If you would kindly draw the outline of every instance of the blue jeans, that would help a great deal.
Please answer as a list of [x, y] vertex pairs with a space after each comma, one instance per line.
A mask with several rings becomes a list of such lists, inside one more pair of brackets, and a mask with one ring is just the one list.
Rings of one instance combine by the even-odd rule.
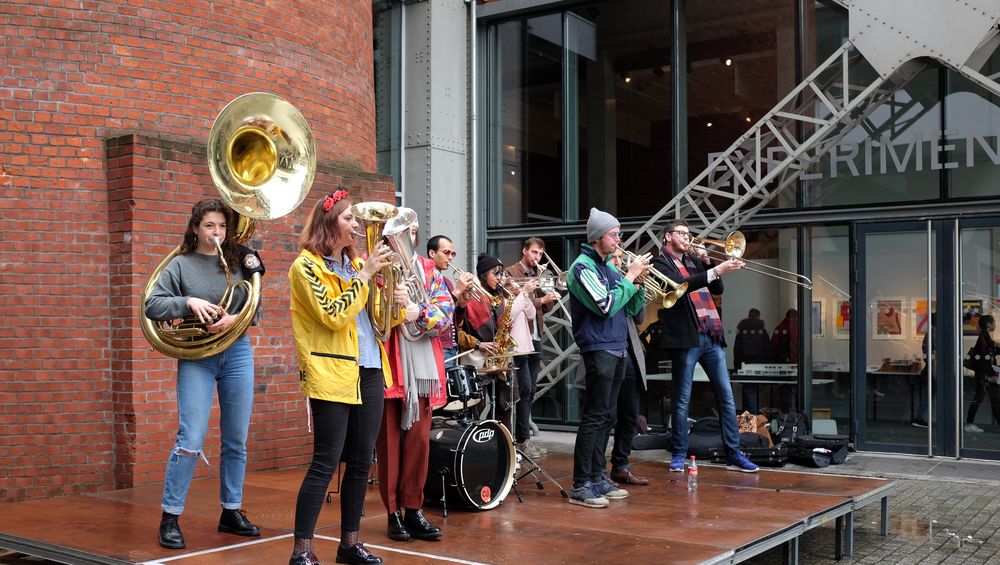
[[672, 452], [674, 456], [680, 455], [686, 457], [688, 445], [688, 417], [695, 364], [700, 363], [713, 387], [716, 396], [723, 441], [727, 454], [739, 449], [739, 436], [734, 398], [723, 348], [712, 341], [711, 337], [705, 334], [699, 334], [699, 346], [693, 348], [672, 350]]
[[585, 483], [600, 480], [606, 468], [605, 453], [620, 387], [624, 377], [626, 359], [605, 351], [595, 351], [581, 354], [585, 369], [586, 386], [580, 423], [578, 428], [574, 451], [574, 465], [573, 474], [574, 486], [579, 486]]
[[225, 351], [204, 359], [194, 361], [178, 360], [177, 395], [179, 426], [175, 444], [168, 459], [161, 506], [163, 511], [178, 515], [183, 512], [186, 497], [199, 456], [203, 457], [202, 446], [208, 428], [215, 388], [219, 396], [221, 437], [220, 470], [220, 501], [223, 509], [241, 509], [246, 462], [246, 444], [253, 402], [254, 372], [253, 355], [248, 336], [244, 335]]
[[[457, 348], [444, 348], [443, 351], [443, 358], [447, 360], [448, 358], [456, 356], [458, 352]], [[445, 367], [448, 368], [456, 366], [463, 360], [461, 359], [456, 360], [445, 362]]]

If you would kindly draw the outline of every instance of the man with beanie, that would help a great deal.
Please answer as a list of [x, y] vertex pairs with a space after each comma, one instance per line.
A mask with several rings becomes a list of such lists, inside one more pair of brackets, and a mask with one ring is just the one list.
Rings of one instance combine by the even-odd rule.
[[613, 255], [621, 239], [620, 223], [612, 215], [592, 207], [587, 224], [587, 244], [581, 244], [581, 253], [569, 268], [567, 277], [574, 338], [580, 350], [584, 367], [586, 387], [574, 451], [573, 485], [569, 499], [571, 503], [593, 508], [607, 508], [609, 498], [627, 499], [629, 493], [612, 482], [606, 474], [605, 449], [615, 410], [615, 404], [624, 375], [628, 349], [628, 334], [626, 318], [638, 314], [644, 307], [643, 293], [637, 285], [649, 267], [649, 256], [645, 255], [632, 262], [624, 276], [612, 263]]
[[713, 387], [717, 401], [723, 442], [727, 456], [727, 469], [755, 473], [759, 468], [747, 458], [739, 448], [739, 436], [734, 399], [724, 351], [725, 344], [721, 318], [711, 295], [723, 293], [722, 275], [743, 267], [744, 263], [738, 259], [730, 259], [713, 266], [704, 247], [689, 250], [691, 235], [687, 223], [680, 219], [669, 222], [663, 234], [664, 245], [653, 266], [670, 279], [688, 285], [687, 291], [674, 306], [662, 314], [667, 330], [661, 338], [672, 362], [671, 437], [673, 450], [669, 470], [673, 472], [684, 472], [688, 443], [688, 413], [695, 363], [701, 364]]

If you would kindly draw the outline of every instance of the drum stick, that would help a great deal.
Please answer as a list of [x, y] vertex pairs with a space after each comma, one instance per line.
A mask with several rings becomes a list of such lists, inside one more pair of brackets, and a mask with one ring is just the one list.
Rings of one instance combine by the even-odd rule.
[[469, 354], [477, 350], [471, 349], [466, 351], [449, 358], [444, 359], [444, 363], [449, 363]]

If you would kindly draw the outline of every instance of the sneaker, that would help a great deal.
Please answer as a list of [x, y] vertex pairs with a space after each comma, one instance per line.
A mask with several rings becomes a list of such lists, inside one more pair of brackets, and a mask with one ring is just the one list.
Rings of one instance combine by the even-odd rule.
[[964, 431], [972, 433], [981, 433], [985, 431], [973, 423], [968, 423], [963, 426]]
[[530, 444], [533, 449], [538, 451], [542, 455], [548, 454], [548, 450], [535, 442], [529, 438], [524, 443]]
[[532, 459], [536, 459], [542, 456], [542, 453], [528, 440], [517, 444], [517, 449], [522, 453], [528, 457]]
[[626, 499], [629, 495], [628, 491], [620, 488], [617, 484], [604, 477], [598, 482], [591, 483], [595, 494], [602, 496], [608, 499]]
[[928, 424], [926, 420], [919, 419], [915, 419], [911, 421], [911, 425], [914, 427], [923, 428], [927, 428]]
[[669, 466], [669, 471], [674, 472], [684, 472], [686, 468], [685, 463], [685, 459], [684, 455], [677, 454], [672, 456]]
[[748, 459], [745, 454], [738, 450], [731, 452], [727, 457], [726, 468], [729, 470], [738, 471], [748, 473], [755, 473], [759, 471], [759, 467]]
[[569, 499], [570, 503], [592, 508], [604, 508], [608, 507], [609, 503], [608, 499], [594, 493], [592, 484], [588, 481], [579, 486], [572, 487]]
[[519, 471], [521, 470], [522, 460], [522, 455], [519, 451], [515, 453], [516, 462], [515, 471]]

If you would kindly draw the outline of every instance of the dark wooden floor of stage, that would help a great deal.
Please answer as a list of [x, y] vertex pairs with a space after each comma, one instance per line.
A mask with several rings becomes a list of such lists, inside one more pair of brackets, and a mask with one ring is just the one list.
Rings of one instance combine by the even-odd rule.
[[[625, 501], [612, 501], [609, 509], [589, 509], [569, 504], [549, 482], [539, 491], [529, 479], [521, 482], [523, 504], [511, 493], [500, 507], [479, 513], [451, 509], [447, 518], [441, 518], [439, 509], [427, 509], [429, 518], [444, 529], [445, 536], [437, 542], [393, 542], [385, 536], [386, 517], [375, 486], [370, 486], [361, 538], [389, 563], [512, 563], [527, 560], [546, 563], [699, 563], [781, 531], [799, 519], [819, 515], [854, 498], [887, 487], [885, 480], [763, 470], [760, 474], [736, 473], [714, 466], [702, 466], [698, 493], [688, 494], [682, 475], [669, 473], [664, 462], [642, 462], [634, 465], [636, 472], [654, 479], [649, 487], [630, 487], [631, 497]], [[244, 497], [251, 520], [262, 525], [262, 536], [256, 540], [216, 532], [219, 511], [217, 479], [194, 481], [181, 522], [188, 549], [169, 552], [155, 542], [161, 492], [159, 486], [0, 505], [0, 539], [20, 539], [131, 563], [228, 564], [286, 563], [290, 552], [295, 496], [305, 469], [255, 473], [247, 477]], [[315, 552], [324, 563], [333, 563], [339, 534], [339, 505], [336, 497], [319, 518]], [[568, 489], [572, 463], [569, 454], [549, 454], [539, 463]]]

